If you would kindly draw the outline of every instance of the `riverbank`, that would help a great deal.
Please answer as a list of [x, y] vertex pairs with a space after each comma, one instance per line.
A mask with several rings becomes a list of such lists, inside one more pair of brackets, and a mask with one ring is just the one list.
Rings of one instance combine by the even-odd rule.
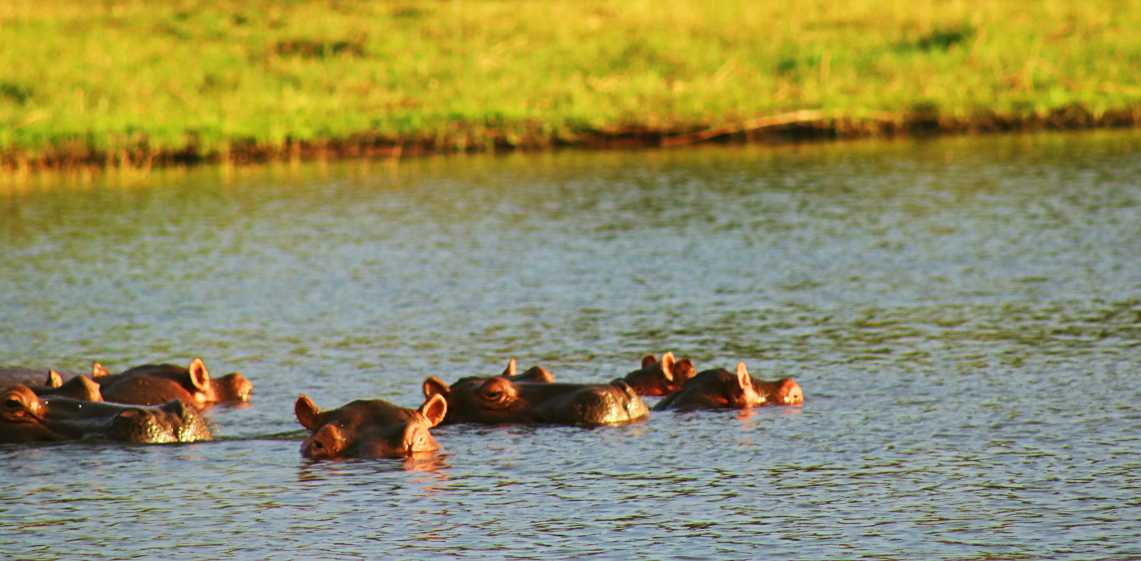
[[395, 157], [427, 153], [487, 151], [557, 147], [675, 146], [718, 140], [773, 141], [793, 139], [1134, 126], [1141, 124], [1141, 42], [1141, 9], [1129, 2], [1090, 5], [1052, 0], [1016, 5], [975, 2], [919, 2], [885, 8], [870, 0], [835, 6], [758, 6], [745, 2], [585, 2], [562, 6], [526, 3], [382, 4], [219, 2], [197, 5], [106, 2], [99, 4], [67, 0], [48, 4], [16, 1], [0, 11], [0, 162], [7, 169], [162, 165], [327, 157]]

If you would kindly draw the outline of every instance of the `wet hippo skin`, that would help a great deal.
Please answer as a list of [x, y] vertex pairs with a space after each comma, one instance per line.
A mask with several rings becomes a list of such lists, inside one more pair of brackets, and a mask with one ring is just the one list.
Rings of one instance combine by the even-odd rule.
[[755, 391], [765, 397], [765, 405], [801, 405], [805, 402], [802, 388], [794, 378], [788, 377], [773, 381], [763, 380], [753, 376], [752, 381]]
[[212, 378], [201, 359], [195, 357], [187, 367], [170, 364], [150, 364], [133, 367], [119, 374], [109, 374], [98, 362], [93, 368], [94, 378], [100, 385], [104, 400], [120, 403], [151, 405], [178, 399], [201, 409], [216, 403], [239, 403], [248, 402], [253, 388], [252, 383], [240, 373], [235, 372], [219, 378]]
[[443, 395], [448, 404], [447, 423], [471, 422], [478, 423], [551, 423], [575, 425], [605, 425], [627, 423], [648, 416], [648, 408], [629, 384], [621, 380], [605, 384], [542, 383], [514, 380], [504, 376], [463, 378], [451, 385], [434, 376], [425, 380], [422, 387], [425, 396]]
[[652, 355], [647, 355], [643, 357], [640, 368], [627, 374], [623, 379], [641, 396], [665, 396], [679, 391], [688, 379], [693, 377], [696, 372], [692, 362], [688, 358], [676, 360], [672, 352], [665, 352], [660, 361]]
[[301, 456], [313, 459], [324, 459], [358, 457], [407, 457], [417, 453], [434, 451], [440, 447], [428, 430], [443, 421], [447, 409], [447, 402], [440, 396], [429, 397], [417, 410], [403, 408], [382, 400], [356, 400], [334, 410], [322, 412], [309, 397], [302, 395], [295, 401], [295, 414], [299, 422], [311, 433], [301, 446]]
[[139, 443], [158, 443], [191, 442], [211, 439], [212, 435], [208, 425], [195, 409], [177, 400], [159, 406], [149, 407], [93, 402], [60, 397], [40, 397], [27, 386], [17, 385], [0, 392], [0, 442], [60, 441], [92, 438]]
[[91, 374], [87, 376], [72, 373], [62, 374], [52, 369], [10, 368], [0, 369], [0, 389], [22, 383], [41, 396], [53, 395], [92, 401], [105, 401], [141, 405], [158, 405], [177, 399], [201, 409], [217, 403], [244, 403], [250, 400], [254, 385], [238, 371], [219, 378], [211, 377], [203, 361], [195, 357], [187, 367], [170, 364], [148, 364], [134, 367], [118, 374], [111, 374], [100, 362], [93, 363]]
[[714, 369], [701, 372], [687, 382], [679, 392], [669, 395], [654, 407], [656, 411], [672, 409], [685, 410], [722, 408], [743, 409], [763, 405], [766, 397], [757, 393], [753, 386], [752, 380], [744, 363], [739, 362], [734, 373], [724, 369]]

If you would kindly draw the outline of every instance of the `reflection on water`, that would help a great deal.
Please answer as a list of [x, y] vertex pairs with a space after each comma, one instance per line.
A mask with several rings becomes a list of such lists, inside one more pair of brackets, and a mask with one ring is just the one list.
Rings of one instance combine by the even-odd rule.
[[[410, 472], [420, 472], [432, 474], [444, 472], [449, 465], [446, 459], [446, 453], [435, 451], [431, 452], [418, 452], [409, 457], [401, 459], [385, 458], [376, 458], [364, 459], [352, 458], [315, 460], [305, 459], [299, 468], [298, 481], [318, 481], [341, 477], [358, 467], [372, 471], [394, 469], [400, 469]], [[446, 473], [441, 475], [446, 478]], [[351, 469], [343, 469], [347, 466]], [[430, 481], [426, 478], [422, 481]]]
[[[147, 179], [40, 180], [0, 187], [0, 364], [86, 370], [93, 359], [115, 370], [139, 363], [204, 357], [212, 372], [243, 371], [256, 385], [253, 407], [211, 410], [221, 442], [155, 447], [84, 443], [30, 447], [0, 444], [0, 557], [109, 559], [165, 557], [172, 548], [196, 558], [644, 558], [895, 558], [1140, 558], [1138, 369], [1141, 334], [1141, 136], [1128, 132], [823, 145], [427, 159], [402, 162], [163, 171]], [[415, 407], [423, 378], [498, 373], [509, 356], [548, 368], [564, 381], [604, 381], [631, 371], [646, 352], [691, 356], [700, 368], [746, 363], [764, 378], [795, 376], [806, 391], [806, 406], [738, 412], [655, 412], [649, 421], [611, 428], [446, 426], [432, 429], [444, 450], [413, 460], [302, 461], [291, 404], [301, 392], [331, 406], [367, 396]]]

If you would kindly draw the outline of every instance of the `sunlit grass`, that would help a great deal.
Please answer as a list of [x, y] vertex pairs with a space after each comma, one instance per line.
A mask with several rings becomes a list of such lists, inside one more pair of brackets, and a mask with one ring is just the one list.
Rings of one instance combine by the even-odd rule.
[[964, 120], [982, 112], [1018, 117], [1043, 115], [1061, 107], [1080, 106], [1096, 117], [1109, 110], [1136, 110], [1141, 101], [1141, 8], [1136, 2], [918, 0], [914, 1], [776, 2], [667, 0], [612, 2], [346, 2], [9, 0], [0, 4], [0, 151], [31, 157], [60, 152], [179, 151], [212, 157], [252, 146], [281, 148], [292, 142], [362, 139], [416, 142], [442, 149], [478, 148], [496, 143], [534, 145], [572, 141], [584, 134], [630, 129], [678, 131], [724, 126], [764, 115], [806, 108], [836, 118], [900, 115], [918, 109]]

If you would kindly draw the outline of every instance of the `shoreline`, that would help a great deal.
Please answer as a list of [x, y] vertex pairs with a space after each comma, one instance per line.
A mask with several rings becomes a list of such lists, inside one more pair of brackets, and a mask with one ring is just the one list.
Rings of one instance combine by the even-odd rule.
[[579, 132], [569, 136], [546, 134], [520, 136], [511, 130], [483, 130], [476, 136], [460, 129], [455, 136], [393, 138], [367, 133], [325, 140], [286, 141], [283, 145], [258, 144], [251, 141], [235, 141], [227, 150], [203, 151], [194, 146], [153, 150], [144, 144], [130, 149], [100, 151], [80, 144], [34, 154], [21, 151], [0, 152], [0, 176], [18, 176], [30, 173], [76, 170], [103, 171], [123, 169], [147, 171], [153, 168], [182, 167], [217, 164], [246, 165], [294, 161], [367, 159], [401, 159], [436, 155], [542, 151], [563, 148], [595, 150], [649, 148], [674, 148], [709, 143], [766, 143], [775, 144], [875, 138], [920, 137], [1027, 132], [1141, 128], [1141, 107], [1108, 110], [1096, 115], [1080, 105], [1069, 105], [1041, 114], [1004, 115], [991, 111], [979, 111], [969, 117], [945, 116], [933, 111], [877, 115], [863, 118], [834, 117], [812, 109], [779, 113], [717, 127], [659, 128], [637, 125]]

